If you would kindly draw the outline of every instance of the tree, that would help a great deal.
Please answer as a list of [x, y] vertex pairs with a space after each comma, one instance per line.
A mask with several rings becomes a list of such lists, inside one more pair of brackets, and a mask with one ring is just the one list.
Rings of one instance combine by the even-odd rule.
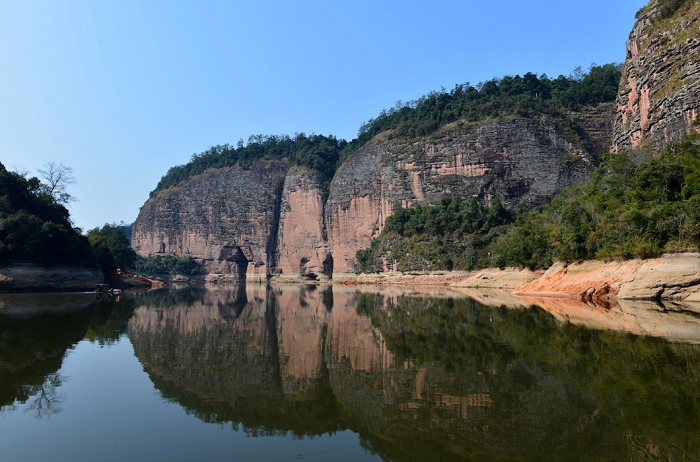
[[61, 163], [50, 162], [44, 165], [45, 169], [39, 169], [38, 172], [45, 181], [44, 188], [46, 193], [52, 197], [57, 203], [68, 204], [76, 199], [67, 192], [67, 186], [77, 183], [73, 173], [73, 169]]
[[58, 264], [83, 265], [94, 265], [94, 257], [88, 241], [71, 223], [69, 212], [64, 206], [56, 201], [48, 192], [50, 188], [35, 177], [27, 178], [20, 174], [8, 171], [0, 162], [0, 265], [10, 264], [16, 262], [50, 265]]
[[124, 225], [110, 224], [106, 224], [101, 228], [95, 228], [87, 232], [88, 239], [95, 252], [99, 266], [105, 270], [112, 270], [116, 268], [130, 269], [134, 266], [137, 256], [131, 247], [124, 231]]

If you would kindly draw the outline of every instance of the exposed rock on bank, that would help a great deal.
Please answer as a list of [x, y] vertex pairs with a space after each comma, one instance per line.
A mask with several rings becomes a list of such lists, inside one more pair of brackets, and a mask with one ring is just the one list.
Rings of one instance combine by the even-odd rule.
[[520, 297], [571, 298], [604, 305], [615, 299], [630, 300], [677, 300], [687, 302], [700, 302], [700, 253], [684, 253], [680, 254], [668, 254], [656, 259], [616, 262], [590, 261], [569, 264], [557, 263], [545, 272], [513, 268], [500, 269], [492, 268], [471, 272], [400, 273], [395, 272], [354, 276], [348, 275], [337, 279], [344, 284], [399, 284], [404, 285], [419, 284], [448, 285], [453, 287], [507, 290]]
[[488, 268], [483, 270], [471, 271], [402, 272], [388, 272], [356, 275], [347, 273], [336, 276], [334, 281], [347, 285], [366, 284], [431, 285], [472, 288], [510, 290], [534, 280], [541, 276], [545, 271], [531, 271], [526, 269], [512, 268], [506, 268], [502, 270], [497, 268]]
[[0, 292], [68, 291], [94, 291], [96, 285], [104, 282], [104, 275], [100, 269], [62, 266], [52, 267], [47, 267], [25, 264], [16, 264], [11, 266], [0, 269]]
[[684, 254], [669, 254], [655, 259], [605, 263], [601, 261], [591, 261], [566, 265], [562, 263], [555, 264], [541, 277], [531, 282], [515, 288], [513, 292], [520, 295], [535, 294], [539, 296], [572, 297], [599, 302], [613, 299], [640, 300], [671, 300], [700, 301], [700, 253], [686, 253]]

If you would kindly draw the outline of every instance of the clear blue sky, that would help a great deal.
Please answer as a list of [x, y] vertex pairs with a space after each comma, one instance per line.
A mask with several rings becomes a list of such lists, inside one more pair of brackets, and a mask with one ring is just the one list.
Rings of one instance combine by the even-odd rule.
[[474, 84], [493, 77], [531, 72], [553, 76], [570, 74], [574, 67], [624, 61], [626, 40], [638, 9], [646, 4], [646, 0], [532, 1], [512, 0], [490, 1], [260, 1], [0, 0], [0, 161], [8, 167], [21, 166], [33, 173], [49, 160], [72, 166], [78, 182], [68, 190], [80, 200], [70, 206], [75, 225], [86, 228], [116, 221], [132, 222], [158, 180], [172, 166], [187, 162], [192, 155], [216, 144], [233, 143], [252, 134], [319, 133], [353, 139], [361, 123], [401, 100], [413, 100], [430, 91], [468, 81]]

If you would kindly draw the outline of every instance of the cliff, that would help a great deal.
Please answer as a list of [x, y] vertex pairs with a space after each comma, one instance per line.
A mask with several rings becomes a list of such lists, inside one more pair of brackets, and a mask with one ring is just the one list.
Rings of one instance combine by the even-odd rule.
[[658, 147], [669, 141], [677, 140], [688, 134], [700, 111], [700, 35], [698, 31], [700, 24], [700, 5], [697, 1], [675, 2], [683, 4], [675, 11], [669, 10], [666, 4], [675, 3], [662, 0], [653, 0], [637, 14], [637, 21], [627, 41], [627, 56], [622, 72], [622, 79], [618, 96], [613, 146], [615, 151], [632, 149], [647, 144], [653, 147]]
[[238, 166], [207, 170], [173, 187], [158, 192], [145, 203], [132, 229], [132, 245], [138, 253], [145, 256], [167, 254], [192, 256], [209, 273], [267, 276], [275, 265], [275, 254], [280, 195], [287, 166], [287, 161], [256, 161], [247, 170]]
[[324, 178], [319, 172], [294, 166], [286, 175], [282, 194], [278, 236], [278, 246], [277, 269], [280, 276], [300, 276], [306, 279], [328, 278], [332, 276], [333, 268], [333, 258], [328, 245], [323, 217], [326, 197], [323, 184]]
[[[417, 203], [434, 204], [446, 195], [474, 197], [487, 202], [496, 197], [511, 205], [535, 206], [546, 203], [566, 187], [589, 176], [593, 169], [594, 155], [572, 141], [576, 137], [560, 122], [542, 114], [537, 117], [459, 127], [447, 127], [434, 136], [416, 140], [390, 139], [390, 134], [380, 135], [357, 151], [337, 172], [331, 184], [326, 217], [336, 272], [353, 272], [355, 268], [355, 254], [359, 249], [368, 247], [372, 238], [379, 234], [395, 203], [409, 206]], [[596, 139], [597, 133], [590, 133], [589, 138]]]
[[482, 123], [460, 122], [444, 127], [433, 135], [416, 139], [394, 136], [390, 131], [381, 133], [352, 154], [330, 181], [322, 173], [305, 167], [292, 166], [285, 160], [260, 160], [245, 168], [238, 166], [208, 169], [166, 189], [157, 190], [142, 208], [133, 228], [132, 245], [142, 256], [168, 254], [193, 256], [206, 273], [264, 277], [277, 276], [314, 280], [331, 278], [334, 272], [352, 272], [355, 268], [355, 253], [380, 232], [394, 204], [433, 204], [445, 195], [473, 196], [487, 202], [496, 196], [513, 205], [537, 205], [545, 203], [564, 188], [589, 176], [604, 140], [610, 133], [611, 106], [603, 104], [571, 114], [579, 124], [542, 115]]

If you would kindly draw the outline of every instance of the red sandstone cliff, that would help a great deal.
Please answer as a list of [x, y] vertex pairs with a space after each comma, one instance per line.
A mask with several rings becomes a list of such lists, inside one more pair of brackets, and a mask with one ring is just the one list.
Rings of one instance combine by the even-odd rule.
[[209, 170], [188, 179], [174, 187], [157, 192], [144, 204], [133, 227], [132, 245], [140, 255], [165, 255], [192, 256], [207, 273], [213, 273], [267, 276], [275, 266], [275, 254], [280, 192], [287, 167], [286, 161], [259, 161], [246, 170], [238, 166]]
[[[380, 232], [395, 203], [410, 205], [417, 203], [433, 204], [446, 195], [475, 196], [486, 202], [497, 196], [510, 204], [543, 204], [567, 186], [586, 178], [590, 174], [594, 160], [600, 153], [594, 147], [587, 151], [574, 141], [577, 135], [559, 121], [543, 115], [500, 122], [449, 127], [430, 137], [418, 139], [392, 139], [388, 132], [379, 135], [355, 152], [330, 181], [317, 171], [289, 166], [285, 160], [261, 160], [246, 168], [236, 166], [207, 170], [167, 189], [158, 191], [144, 205], [133, 227], [132, 245], [142, 256], [170, 254], [193, 257], [207, 273], [262, 277], [277, 276], [314, 280], [331, 278], [334, 272], [354, 272], [355, 254]], [[612, 117], [610, 105], [602, 105], [577, 114], [581, 133], [590, 133], [586, 138], [591, 146], [599, 146], [611, 127], [599, 123]]]
[[292, 167], [285, 178], [281, 201], [281, 206], [278, 235], [277, 273], [282, 276], [300, 277], [313, 280], [319, 278], [326, 279], [332, 277], [333, 267], [333, 258], [327, 240], [323, 216], [326, 196], [323, 190], [323, 177], [320, 173], [298, 167]]
[[627, 41], [627, 56], [622, 72], [622, 79], [618, 96], [613, 146], [615, 151], [640, 147], [643, 143], [657, 147], [669, 141], [680, 139], [689, 132], [700, 111], [700, 3], [696, 1], [687, 1], [669, 17], [662, 17], [658, 0], [653, 0], [638, 13], [638, 19]]

